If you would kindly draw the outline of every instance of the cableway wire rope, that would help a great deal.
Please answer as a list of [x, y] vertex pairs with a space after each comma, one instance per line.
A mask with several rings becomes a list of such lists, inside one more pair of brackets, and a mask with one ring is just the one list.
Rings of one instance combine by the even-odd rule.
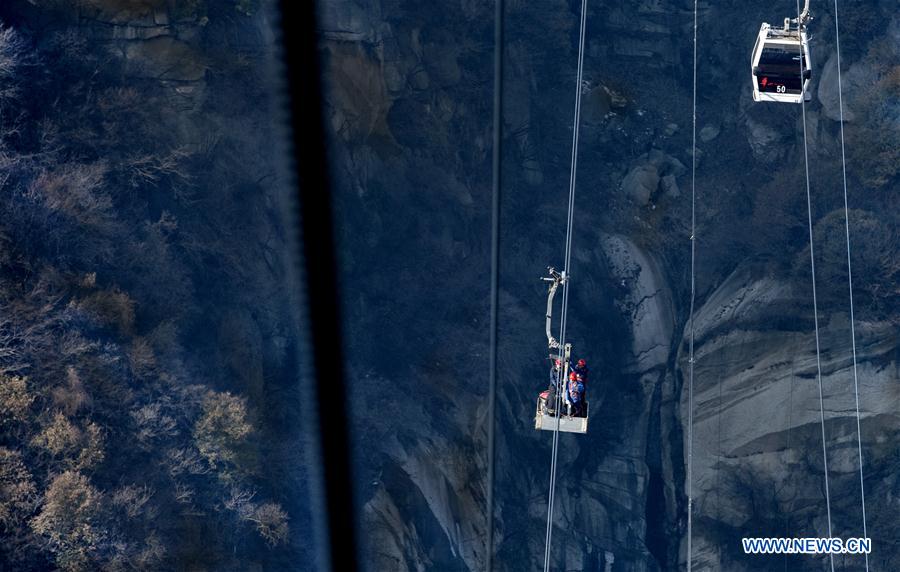
[[491, 232], [490, 339], [487, 438], [486, 528], [486, 540], [485, 571], [491, 572], [493, 568], [494, 515], [495, 445], [495, 423], [497, 372], [500, 258], [499, 253], [500, 229], [500, 203], [502, 179], [502, 137], [503, 53], [503, 32], [504, 0], [495, 0], [495, 19], [493, 129], [492, 170], [492, 209]]
[[[806, 90], [805, 83], [802, 78], [804, 61], [802, 56], [800, 60], [801, 82], [801, 100], [804, 152], [804, 159], [808, 222], [812, 292], [814, 320], [817, 377], [820, 406], [824, 482], [827, 516], [827, 526], [828, 538], [832, 537], [832, 523], [828, 471], [824, 403], [818, 316], [814, 246], [813, 219], [811, 203], [808, 146], [805, 103], [806, 99]], [[834, 555], [829, 552], [830, 571], [834, 572]], [[800, 4], [797, 0], [798, 23], [800, 19]], [[803, 26], [801, 21], [798, 26]]]
[[694, 377], [694, 344], [695, 340], [694, 323], [695, 298], [696, 290], [695, 270], [696, 216], [695, 206], [696, 186], [696, 166], [697, 146], [696, 142], [697, 110], [697, 76], [698, 0], [694, 0], [693, 7], [693, 59], [692, 96], [692, 142], [691, 165], [691, 225], [690, 248], [690, 298], [689, 321], [689, 369], [688, 392], [688, 415], [687, 490], [688, 503], [687, 510], [687, 572], [692, 572], [692, 520], [693, 498], [693, 421], [694, 397], [693, 393]]
[[[587, 0], [582, 0], [581, 6], [576, 83], [576, 92], [573, 131], [572, 154], [571, 158], [564, 265], [566, 280], [564, 285], [560, 327], [559, 346], [560, 352], [565, 352], [567, 309], [568, 305], [571, 255], [573, 232], [574, 208], [577, 166], [583, 71], [585, 35], [586, 35]], [[558, 379], [556, 395], [556, 422], [553, 433], [550, 480], [548, 495], [548, 503], [544, 561], [544, 572], [549, 572], [552, 540], [553, 512], [554, 507], [559, 439], [559, 430], [561, 418], [562, 392], [566, 383], [566, 379]]]
[[[866, 517], [864, 483], [863, 461], [859, 401], [859, 386], [857, 360], [852, 272], [847, 181], [844, 128], [844, 118], [843, 109], [839, 22], [838, 15], [838, 1], [834, 0], [834, 16], [836, 47], [837, 77], [839, 101], [839, 113], [843, 192], [847, 262], [849, 293], [849, 304], [852, 352], [852, 358], [854, 385], [858, 451], [861, 501], [863, 528], [863, 537], [868, 539]], [[865, 571], [869, 570], [868, 554], [865, 552]]]
[[[791, 378], [789, 389], [788, 418], [785, 451], [789, 455], [791, 451], [791, 440], [793, 424], [793, 403], [795, 380], [795, 357], [791, 358]], [[785, 512], [785, 530], [790, 530], [790, 526], [791, 516], [793, 512], [795, 499], [792, 497]], [[790, 555], [786, 553], [784, 555], [784, 572], [788, 572], [788, 566]], [[791, 337], [793, 343], [797, 335], [795, 331]], [[788, 468], [788, 478], [790, 478], [790, 468]]]

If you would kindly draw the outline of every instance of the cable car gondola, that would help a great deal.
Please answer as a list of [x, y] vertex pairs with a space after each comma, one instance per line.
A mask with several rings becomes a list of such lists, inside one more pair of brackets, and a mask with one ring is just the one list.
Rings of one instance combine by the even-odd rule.
[[767, 23], [762, 23], [753, 51], [751, 62], [754, 101], [765, 101], [799, 103], [804, 99], [809, 102], [811, 95], [808, 89], [811, 76], [811, 64], [806, 25], [811, 18], [809, 14], [809, 1], [806, 0], [804, 9], [796, 19], [785, 18], [783, 28], [772, 27]]
[[[549, 356], [552, 361], [558, 364], [555, 377], [551, 382], [551, 386], [538, 396], [535, 415], [535, 430], [541, 430], [569, 432], [582, 434], [587, 433], [589, 405], [588, 401], [584, 399], [579, 411], [574, 411], [571, 405], [564, 399], [560, 397], [560, 393], [566, 391], [571, 359], [571, 344], [566, 343], [561, 355], [553, 353]], [[546, 333], [549, 349], [554, 350], [560, 349], [560, 344], [553, 336], [551, 331], [552, 319], [553, 298], [559, 285], [565, 283], [567, 278], [565, 272], [559, 273], [550, 267], [550, 276], [542, 279], [551, 283], [549, 288], [546, 318]], [[557, 415], [557, 409], [562, 411], [562, 415]]]

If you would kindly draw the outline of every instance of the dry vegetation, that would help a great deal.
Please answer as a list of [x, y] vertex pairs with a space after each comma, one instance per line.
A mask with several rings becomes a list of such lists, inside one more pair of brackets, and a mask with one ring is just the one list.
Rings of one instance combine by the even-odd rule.
[[[147, 101], [143, 88], [128, 85], [108, 54], [65, 31], [39, 41], [0, 26], [0, 326], [0, 570], [171, 570], [188, 560], [196, 570], [247, 569], [251, 553], [286, 544], [289, 534], [289, 514], [261, 489], [259, 403], [248, 399], [234, 384], [212, 382], [190, 353], [191, 336], [183, 330], [195, 326], [202, 311], [197, 280], [210, 274], [202, 265], [221, 258], [216, 252], [229, 247], [216, 243], [233, 229], [226, 214], [202, 215], [195, 207], [198, 200], [197, 173], [209, 178], [211, 167], [175, 140], [156, 117], [159, 101]], [[228, 563], [203, 554], [227, 545]], [[239, 175], [228, 174], [235, 186], [243, 183]]]

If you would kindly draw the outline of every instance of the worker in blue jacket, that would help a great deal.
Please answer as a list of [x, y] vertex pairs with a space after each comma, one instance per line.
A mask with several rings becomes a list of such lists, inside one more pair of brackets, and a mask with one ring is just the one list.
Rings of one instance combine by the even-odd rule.
[[540, 395], [544, 399], [549, 414], [555, 415], [557, 392], [561, 387], [560, 380], [562, 362], [556, 358], [551, 366], [549, 377], [549, 385], [547, 390]]
[[569, 377], [566, 394], [565, 394], [570, 416], [581, 416], [583, 409], [585, 387], [583, 382], [578, 379], [578, 375], [575, 371], [571, 371]]

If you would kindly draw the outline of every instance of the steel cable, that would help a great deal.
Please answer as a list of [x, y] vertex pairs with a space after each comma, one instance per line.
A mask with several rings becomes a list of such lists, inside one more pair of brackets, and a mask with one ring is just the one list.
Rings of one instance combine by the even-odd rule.
[[694, 350], [695, 334], [694, 330], [695, 288], [695, 249], [696, 239], [695, 232], [696, 214], [695, 209], [696, 163], [697, 150], [696, 139], [697, 113], [697, 45], [698, 17], [698, 1], [694, 0], [693, 9], [693, 68], [692, 91], [692, 146], [691, 169], [691, 229], [690, 244], [691, 248], [689, 330], [689, 370], [688, 393], [688, 418], [687, 491], [688, 500], [687, 513], [687, 571], [692, 572], [692, 519], [693, 497], [693, 421], [694, 397], [693, 393], [694, 375]]
[[[859, 388], [855, 326], [851, 256], [848, 198], [844, 130], [844, 117], [843, 110], [839, 23], [838, 16], [838, 1], [834, 0], [834, 15], [836, 46], [838, 93], [839, 97], [841, 156], [846, 245], [849, 292], [849, 303], [852, 351], [852, 358], [854, 382], [857, 434], [862, 515], [863, 525], [863, 537], [868, 539], [865, 504], [863, 462], [859, 400]], [[868, 554], [864, 554], [865, 558], [865, 570], [869, 571]]]
[[495, 0], [494, 92], [493, 109], [492, 189], [491, 253], [490, 318], [490, 340], [487, 439], [487, 480], [486, 503], [486, 571], [491, 572], [493, 567], [494, 497], [493, 493], [495, 477], [494, 465], [495, 461], [495, 429], [497, 374], [499, 293], [500, 261], [499, 251], [500, 231], [500, 205], [502, 176], [502, 133], [503, 55], [503, 30], [504, 0]]
[[[808, 61], [808, 54], [803, 54], [800, 59], [801, 81], [801, 101], [803, 132], [805, 176], [808, 217], [808, 226], [810, 246], [810, 259], [814, 321], [816, 360], [822, 441], [824, 483], [826, 502], [828, 538], [832, 537], [832, 526], [828, 471], [824, 403], [819, 331], [814, 248], [813, 217], [812, 213], [809, 168], [808, 145], [805, 102], [806, 98], [806, 88], [803, 76], [804, 56]], [[830, 569], [834, 572], [834, 555], [829, 553]], [[799, 0], [797, 0], [798, 20], [800, 11]]]
[[[564, 263], [566, 281], [564, 285], [560, 329], [560, 351], [565, 352], [565, 343], [569, 289], [571, 254], [573, 234], [574, 206], [576, 181], [583, 71], [587, 5], [587, 0], [582, 0], [581, 8], [576, 83], [576, 95], [573, 128], [573, 137], [568, 200], [567, 224]], [[551, 456], [551, 465], [546, 532], [545, 539], [544, 572], [549, 572], [550, 568], [553, 520], [559, 437], [559, 431], [561, 416], [562, 391], [565, 386], [565, 379], [558, 379], [556, 395], [556, 424], [554, 428]]]

